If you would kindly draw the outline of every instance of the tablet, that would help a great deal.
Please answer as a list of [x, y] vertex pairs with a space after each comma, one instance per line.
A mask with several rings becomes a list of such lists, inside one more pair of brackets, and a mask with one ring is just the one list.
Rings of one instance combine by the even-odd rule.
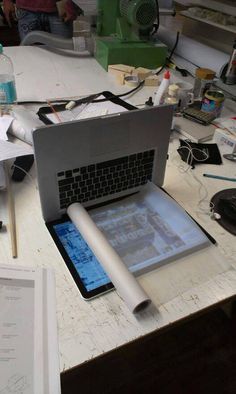
[[87, 300], [109, 291], [114, 288], [112, 283], [93, 253], [75, 226], [67, 216], [63, 217], [63, 218], [46, 224], [48, 229], [74, 280], [83, 298]]

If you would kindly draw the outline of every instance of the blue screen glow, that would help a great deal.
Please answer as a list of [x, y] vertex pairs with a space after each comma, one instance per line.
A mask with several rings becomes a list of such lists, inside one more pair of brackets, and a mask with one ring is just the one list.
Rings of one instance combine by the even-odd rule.
[[59, 239], [66, 251], [78, 273], [87, 291], [90, 291], [107, 284], [110, 283], [110, 280], [104, 271], [100, 264], [87, 244], [84, 240], [81, 235], [72, 222], [66, 220], [66, 222], [54, 225], [53, 227]]

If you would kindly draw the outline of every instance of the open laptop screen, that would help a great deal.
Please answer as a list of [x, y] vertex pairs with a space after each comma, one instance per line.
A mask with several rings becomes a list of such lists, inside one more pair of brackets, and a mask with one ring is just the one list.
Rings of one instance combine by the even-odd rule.
[[76, 121], [39, 128], [33, 132], [33, 138], [38, 178], [39, 190], [43, 216], [46, 222], [58, 219], [65, 213], [67, 206], [76, 201], [80, 202], [85, 206], [89, 206], [127, 195], [141, 189], [146, 182], [152, 181], [160, 187], [163, 183], [166, 164], [172, 117], [172, 106], [165, 105], [158, 107], [130, 111], [102, 117]]

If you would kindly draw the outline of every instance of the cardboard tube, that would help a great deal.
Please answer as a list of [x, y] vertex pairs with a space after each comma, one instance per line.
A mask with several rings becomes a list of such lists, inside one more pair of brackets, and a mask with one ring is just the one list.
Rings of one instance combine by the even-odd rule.
[[135, 277], [131, 274], [126, 266], [119, 256], [93, 221], [87, 212], [80, 203], [74, 203], [68, 207], [67, 213], [89, 246], [100, 263], [114, 285], [117, 291], [132, 313], [136, 313], [145, 308], [150, 304], [151, 300], [139, 284]]

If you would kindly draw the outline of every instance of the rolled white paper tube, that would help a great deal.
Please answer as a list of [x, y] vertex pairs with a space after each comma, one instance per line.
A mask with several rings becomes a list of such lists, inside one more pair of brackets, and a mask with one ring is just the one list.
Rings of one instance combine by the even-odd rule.
[[[217, 49], [208, 46], [182, 34], [179, 37], [178, 45], [173, 53], [187, 60], [198, 67], [202, 67], [209, 68], [215, 71], [219, 77], [225, 65], [228, 61], [229, 55]], [[176, 32], [172, 31], [161, 25], [158, 30], [157, 36], [160, 41], [167, 45], [170, 51], [172, 49], [176, 41]]]
[[80, 203], [74, 203], [68, 207], [67, 212], [70, 218], [77, 228], [91, 249], [114, 285], [117, 291], [132, 313], [135, 313], [145, 308], [150, 304], [151, 300], [142, 288], [138, 282], [112, 247], [93, 221], [87, 212]]

